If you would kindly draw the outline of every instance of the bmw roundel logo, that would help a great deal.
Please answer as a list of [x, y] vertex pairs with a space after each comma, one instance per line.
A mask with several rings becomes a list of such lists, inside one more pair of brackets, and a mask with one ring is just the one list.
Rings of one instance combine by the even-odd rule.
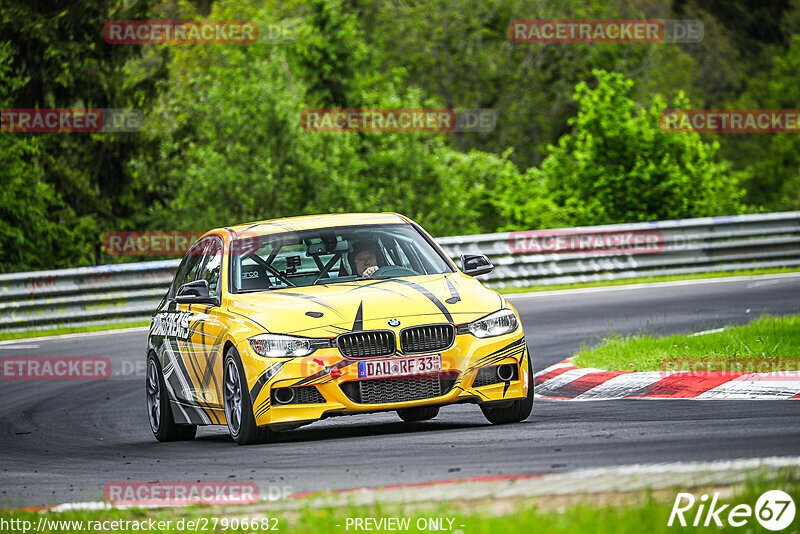
[[400, 325], [402, 323], [397, 319], [392, 319], [388, 321], [387, 324], [392, 327], [396, 327]]

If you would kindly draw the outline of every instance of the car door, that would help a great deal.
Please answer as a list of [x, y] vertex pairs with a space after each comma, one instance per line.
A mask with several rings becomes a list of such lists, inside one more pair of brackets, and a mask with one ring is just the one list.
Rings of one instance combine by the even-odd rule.
[[186, 351], [182, 351], [185, 364], [190, 373], [195, 388], [186, 394], [192, 401], [203, 407], [214, 409], [222, 409], [222, 364], [224, 356], [222, 349], [225, 324], [222, 319], [219, 305], [224, 282], [222, 278], [223, 256], [223, 241], [217, 236], [211, 236], [204, 250], [203, 259], [195, 280], [206, 280], [209, 288], [209, 296], [218, 298], [216, 304], [198, 304], [184, 305], [192, 314], [192, 334], [187, 341]]
[[180, 266], [167, 296], [166, 306], [156, 315], [150, 335], [163, 336], [160, 353], [166, 386], [177, 403], [176, 420], [183, 423], [208, 424], [215, 422], [209, 414], [209, 407], [197, 402], [197, 393], [198, 385], [197, 359], [193, 353], [193, 347], [197, 329], [196, 320], [201, 316], [192, 309], [193, 305], [177, 303], [175, 297], [182, 285], [196, 280], [203, 264], [205, 257], [204, 253], [209, 243], [208, 239], [203, 239], [191, 246]]

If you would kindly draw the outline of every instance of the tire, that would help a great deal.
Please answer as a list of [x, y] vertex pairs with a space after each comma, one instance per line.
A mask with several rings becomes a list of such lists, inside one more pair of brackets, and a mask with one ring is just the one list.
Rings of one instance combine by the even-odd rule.
[[235, 348], [230, 347], [225, 355], [223, 366], [224, 370], [223, 387], [224, 406], [229, 433], [235, 442], [240, 445], [246, 445], [262, 443], [268, 441], [272, 433], [267, 427], [258, 427], [255, 422], [252, 403], [249, 392], [246, 386], [246, 380], [241, 360]]
[[529, 417], [532, 411], [534, 399], [533, 384], [533, 377], [530, 352], [528, 350], [528, 393], [526, 398], [513, 401], [512, 405], [501, 408], [497, 408], [481, 405], [480, 407], [484, 415], [489, 422], [493, 424], [504, 424], [515, 423], [523, 421]]
[[146, 385], [146, 396], [150, 428], [157, 440], [163, 442], [191, 440], [196, 436], [197, 425], [179, 424], [175, 423], [171, 408], [164, 378], [160, 363], [152, 353], [148, 358]]
[[408, 408], [397, 410], [398, 415], [404, 422], [415, 422], [429, 420], [435, 418], [439, 412], [439, 407], [433, 407], [424, 406], [420, 407]]

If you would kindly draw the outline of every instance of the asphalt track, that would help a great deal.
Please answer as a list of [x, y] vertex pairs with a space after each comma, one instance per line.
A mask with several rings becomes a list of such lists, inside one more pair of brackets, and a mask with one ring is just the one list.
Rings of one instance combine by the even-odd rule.
[[[194, 442], [156, 443], [147, 424], [144, 398], [144, 353], [146, 330], [0, 344], [0, 356], [109, 356], [116, 376], [106, 381], [0, 381], [0, 508], [101, 500], [104, 484], [114, 481], [256, 481], [264, 493], [269, 486], [289, 486], [296, 492], [385, 485], [498, 474], [539, 473], [628, 464], [800, 455], [800, 403], [792, 401], [756, 401], [626, 400], [582, 403], [536, 400], [533, 416], [523, 423], [492, 428], [474, 404], [444, 408], [435, 420], [416, 424], [402, 423], [394, 413], [335, 418], [283, 434], [277, 443], [247, 447], [236, 447], [223, 428], [201, 428]], [[520, 310], [537, 371], [574, 353], [582, 343], [593, 344], [609, 333], [647, 332], [657, 334], [699, 331], [749, 321], [763, 313], [779, 315], [800, 312], [800, 275], [642, 286], [635, 289], [608, 288], [524, 295], [509, 298]]]

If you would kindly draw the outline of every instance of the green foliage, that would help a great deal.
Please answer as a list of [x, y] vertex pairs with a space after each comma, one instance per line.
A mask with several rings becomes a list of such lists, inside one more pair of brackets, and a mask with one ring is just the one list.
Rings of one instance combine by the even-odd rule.
[[[43, 4], [8, 0], [0, 12], [0, 103], [5, 107], [129, 107], [143, 110], [148, 120], [141, 132], [124, 134], [0, 134], [4, 164], [0, 171], [0, 271], [84, 265], [149, 258], [111, 257], [100, 254], [101, 233], [113, 230], [200, 230], [252, 220], [322, 212], [397, 211], [412, 217], [436, 235], [445, 235], [731, 214], [743, 211], [800, 209], [800, 142], [795, 134], [714, 135], [662, 132], [657, 121], [670, 96], [670, 107], [796, 108], [799, 97], [795, 76], [800, 69], [800, 2], [785, 0], [764, 8], [753, 1], [585, 0], [545, 3], [535, 0], [436, 0], [396, 3], [379, 0], [180, 0], [90, 0], [79, 5], [60, 0]], [[507, 37], [508, 21], [521, 18], [699, 18], [706, 28], [703, 42], [695, 45], [629, 44], [514, 44]], [[299, 118], [303, 110], [323, 107], [415, 107], [492, 108], [499, 114], [495, 131], [478, 133], [324, 133], [303, 131]], [[259, 42], [251, 45], [108, 45], [101, 37], [107, 19], [149, 19], [255, 20], [263, 29], [290, 20], [296, 39], [290, 43]], [[759, 34], [762, 18], [777, 34]]]
[[[41, 162], [43, 156], [41, 138], [24, 134], [2, 133], [0, 137], [0, 152], [3, 156], [3, 163], [0, 167], [0, 235], [0, 272], [28, 269], [39, 269], [58, 265], [59, 259], [73, 254], [70, 232], [63, 225], [64, 220], [72, 220], [70, 211], [58, 194], [54, 186], [45, 180]], [[0, 43], [0, 108], [8, 107], [11, 101], [10, 94], [25, 83], [24, 79], [12, 77], [11, 60], [12, 51], [10, 43]]]
[[321, 107], [355, 108], [361, 105], [361, 96], [359, 90], [360, 80], [365, 69], [367, 57], [366, 45], [355, 13], [347, 12], [342, 2], [321, 0], [314, 0], [309, 6], [311, 14], [308, 18], [308, 24], [312, 31], [305, 32], [294, 48], [301, 76], [309, 81], [308, 85], [309, 101], [319, 103]]
[[543, 2], [536, 0], [431, 0], [424, 2], [390, 2], [372, 0], [361, 3], [366, 28], [365, 39], [378, 54], [384, 71], [403, 67], [408, 73], [408, 80], [448, 107], [496, 109], [499, 115], [498, 126], [494, 132], [454, 134], [449, 143], [463, 153], [473, 149], [500, 154], [512, 147], [511, 159], [522, 169], [540, 164], [548, 144], [555, 143], [567, 130], [567, 121], [578, 108], [570, 97], [576, 84], [589, 78], [594, 67], [618, 71], [635, 78], [645, 93], [642, 98], [650, 99], [649, 89], [676, 92], [679, 88], [692, 87], [692, 74], [697, 72], [693, 58], [682, 50], [660, 44], [515, 44], [508, 39], [508, 23], [514, 19], [612, 19], [671, 18], [668, 2], [625, 2], [614, 0]]
[[[114, 228], [140, 206], [140, 199], [130, 196], [130, 176], [124, 171], [127, 161], [141, 148], [137, 134], [49, 133], [45, 134], [3, 133], [0, 142], [4, 163], [0, 176], [3, 247], [7, 252], [0, 261], [1, 270], [36, 269], [94, 264], [98, 262], [102, 231]], [[2, 97], [5, 108], [61, 107], [88, 108], [143, 108], [155, 94], [155, 84], [164, 71], [156, 64], [134, 73], [141, 46], [109, 46], [102, 38], [102, 26], [107, 20], [147, 18], [150, 1], [137, 2], [130, 5], [119, 0], [93, 0], [79, 3], [61, 1], [40, 3], [19, 1], [5, 2], [0, 13], [0, 32], [3, 50]]]
[[[748, 177], [744, 184], [748, 192], [746, 202], [773, 211], [800, 210], [800, 136], [796, 133], [779, 133], [775, 134], [755, 133], [734, 136], [724, 151], [725, 155], [746, 171]], [[793, 35], [787, 49], [776, 47], [770, 49], [773, 55], [767, 68], [751, 79], [746, 90], [734, 107], [746, 109], [797, 109], [800, 102], [800, 87], [796, 82], [797, 74], [800, 70], [800, 35]]]
[[[639, 109], [630, 97], [633, 81], [624, 79], [620, 74], [594, 70], [599, 85], [592, 90], [585, 82], [577, 85], [575, 95], [580, 107], [577, 116], [569, 121], [573, 133], [562, 136], [557, 146], [551, 146], [540, 170], [533, 172], [531, 183], [562, 209], [572, 224], [587, 225], [672, 219], [741, 212], [738, 200], [741, 195], [736, 181], [727, 171], [725, 165], [714, 160], [719, 145], [704, 143], [698, 134], [665, 132], [659, 126], [660, 113], [668, 106], [658, 95], [647, 109]], [[692, 107], [681, 94], [672, 102], [672, 107], [683, 109]]]
[[[150, 218], [158, 228], [198, 230], [252, 220], [324, 212], [393, 211], [405, 213], [438, 235], [481, 231], [485, 224], [497, 224], [485, 194], [500, 167], [516, 173], [514, 165], [494, 155], [476, 152], [464, 155], [449, 148], [442, 133], [323, 133], [302, 131], [300, 117], [304, 108], [328, 104], [340, 97], [320, 93], [331, 73], [309, 67], [309, 56], [337, 57], [361, 46], [357, 32], [341, 33], [341, 39], [297, 42], [292, 47], [245, 47], [205, 46], [200, 54], [190, 47], [176, 53], [171, 75], [173, 83], [165, 96], [164, 107], [152, 115], [153, 128], [158, 131], [159, 157], [155, 162], [142, 157], [132, 161], [132, 169], [141, 183], [161, 183], [162, 201], [151, 208]], [[357, 76], [347, 80], [351, 87], [339, 94], [358, 94], [364, 108], [433, 107], [433, 102], [423, 100], [420, 91], [411, 89], [402, 94], [391, 79], [382, 80], [380, 87], [361, 85]], [[315, 14], [306, 20], [305, 34], [318, 34], [328, 22]]]

